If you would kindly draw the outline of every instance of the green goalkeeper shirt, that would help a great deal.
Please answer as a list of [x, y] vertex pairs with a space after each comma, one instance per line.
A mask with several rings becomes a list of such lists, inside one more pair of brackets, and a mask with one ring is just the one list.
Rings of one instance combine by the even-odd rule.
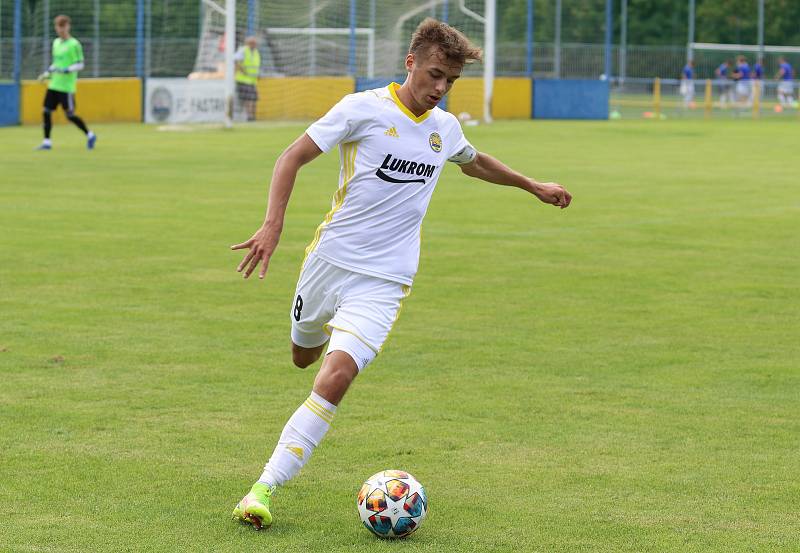
[[76, 89], [77, 76], [77, 72], [63, 73], [58, 71], [67, 68], [76, 63], [83, 61], [83, 53], [81, 45], [79, 41], [72, 36], [65, 40], [57, 38], [53, 41], [52, 52], [52, 62], [55, 67], [55, 71], [51, 75], [50, 82], [48, 88], [52, 90], [68, 93], [75, 93]]

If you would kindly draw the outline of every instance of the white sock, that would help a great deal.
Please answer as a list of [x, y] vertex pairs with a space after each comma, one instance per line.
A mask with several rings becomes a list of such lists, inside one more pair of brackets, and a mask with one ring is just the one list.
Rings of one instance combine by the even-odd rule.
[[51, 145], [51, 139], [47, 138], [46, 138], [44, 139], [43, 140], [43, 144], [48, 146]]
[[91, 138], [95, 136], [95, 135], [93, 131], [88, 131], [87, 136], [87, 138]]
[[315, 447], [319, 445], [329, 428], [337, 407], [317, 394], [312, 392], [308, 399], [295, 411], [286, 424], [278, 442], [258, 482], [271, 486], [281, 485], [295, 476], [308, 460]]

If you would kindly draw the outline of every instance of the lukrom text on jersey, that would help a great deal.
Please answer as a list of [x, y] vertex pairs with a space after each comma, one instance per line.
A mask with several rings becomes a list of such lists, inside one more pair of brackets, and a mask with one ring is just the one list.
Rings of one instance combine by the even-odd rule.
[[414, 175], [428, 177], [432, 177], [437, 166], [420, 162], [416, 162], [393, 157], [391, 154], [387, 154], [382, 164], [380, 169], [394, 171]]

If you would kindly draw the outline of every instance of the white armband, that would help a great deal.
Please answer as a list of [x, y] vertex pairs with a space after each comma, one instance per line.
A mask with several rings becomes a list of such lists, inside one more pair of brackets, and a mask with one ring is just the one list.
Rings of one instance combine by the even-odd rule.
[[467, 144], [464, 148], [454, 155], [448, 159], [448, 161], [461, 165], [467, 164], [472, 162], [476, 157], [478, 153], [476, 149], [471, 145]]

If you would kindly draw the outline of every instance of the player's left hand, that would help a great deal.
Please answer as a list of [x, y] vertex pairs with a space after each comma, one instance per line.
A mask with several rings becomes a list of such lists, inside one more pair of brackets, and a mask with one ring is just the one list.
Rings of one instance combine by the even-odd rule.
[[50, 77], [50, 73], [49, 71], [45, 71], [38, 76], [37, 79], [40, 82], [42, 82], [49, 79]]
[[562, 186], [556, 183], [536, 183], [533, 192], [542, 202], [550, 204], [563, 209], [570, 205], [572, 197], [570, 193]]

